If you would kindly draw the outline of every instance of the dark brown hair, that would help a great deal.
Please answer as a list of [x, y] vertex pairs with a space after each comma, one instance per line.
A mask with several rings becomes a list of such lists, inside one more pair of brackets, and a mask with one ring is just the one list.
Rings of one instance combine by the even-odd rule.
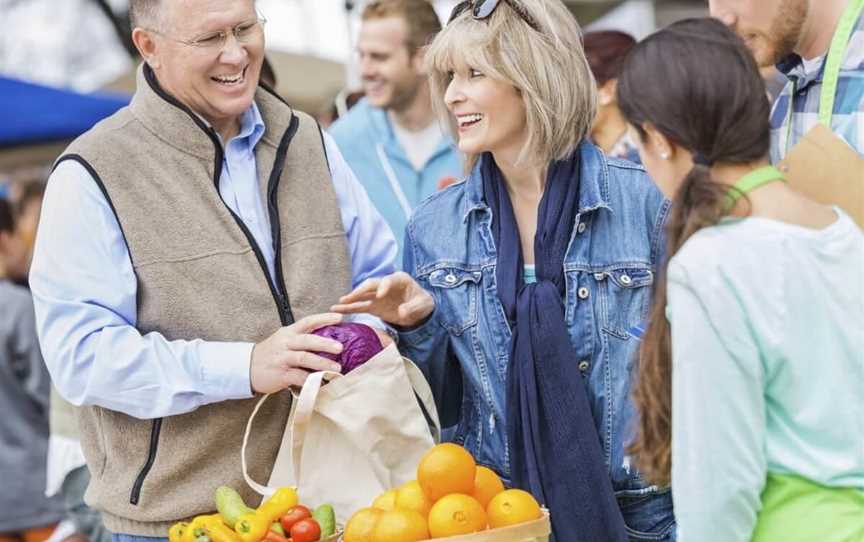
[[11, 205], [7, 199], [0, 197], [0, 233], [5, 232], [12, 233], [16, 227]]
[[[680, 21], [653, 35], [633, 48], [618, 80], [618, 103], [627, 121], [645, 138], [644, 124], [649, 123], [672, 142], [702, 157], [706, 163], [747, 164], [766, 158], [770, 146], [769, 107], [764, 84], [752, 55], [736, 35], [717, 20], [704, 18]], [[644, 475], [655, 483], [669, 483], [671, 470], [671, 374], [672, 368], [670, 327], [665, 315], [666, 285], [664, 263], [656, 283], [649, 324], [642, 341], [633, 396], [639, 415], [636, 440], [630, 449]], [[708, 166], [696, 165], [689, 173], [675, 197], [667, 224], [667, 261], [677, 252], [687, 239], [700, 229], [717, 223], [724, 213], [726, 187], [713, 181]]]
[[595, 31], [584, 34], [584, 48], [590, 67], [599, 87], [603, 85], [610, 80], [617, 79], [628, 54], [636, 44], [636, 40], [629, 34], [618, 31]]
[[406, 45], [412, 55], [419, 49], [429, 44], [442, 27], [439, 19], [431, 3], [427, 0], [373, 0], [365, 6], [361, 16], [362, 21], [392, 17], [400, 17], [405, 21], [407, 28], [407, 41]]

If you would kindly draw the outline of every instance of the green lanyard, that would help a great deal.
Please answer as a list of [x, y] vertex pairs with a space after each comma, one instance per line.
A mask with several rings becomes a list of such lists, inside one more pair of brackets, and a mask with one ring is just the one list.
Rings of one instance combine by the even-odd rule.
[[744, 176], [735, 183], [726, 194], [726, 211], [731, 210], [740, 198], [746, 194], [766, 184], [778, 181], [786, 182], [785, 176], [775, 166], [765, 166], [752, 171]]
[[[864, 8], [864, 0], [850, 0], [837, 26], [830, 46], [823, 74], [818, 116], [819, 122], [830, 129], [836, 97], [842, 63], [856, 23]], [[795, 84], [793, 83], [787, 114], [787, 136], [786, 143], [787, 149], [791, 138], [793, 102], [797, 91]]]

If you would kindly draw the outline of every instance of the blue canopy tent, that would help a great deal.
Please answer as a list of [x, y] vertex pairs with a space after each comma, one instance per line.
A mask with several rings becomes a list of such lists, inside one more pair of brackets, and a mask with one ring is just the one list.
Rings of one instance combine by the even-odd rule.
[[100, 120], [112, 114], [129, 102], [130, 97], [126, 95], [101, 93], [93, 94], [81, 94], [70, 90], [48, 87], [33, 83], [0, 76], [0, 169], [11, 169], [19, 165], [28, 165], [43, 161], [51, 161], [69, 141], [87, 130]]

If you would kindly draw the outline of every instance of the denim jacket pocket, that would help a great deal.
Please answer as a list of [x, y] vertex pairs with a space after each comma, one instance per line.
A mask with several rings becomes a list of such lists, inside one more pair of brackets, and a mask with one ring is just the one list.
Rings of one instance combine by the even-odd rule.
[[482, 276], [481, 270], [475, 271], [454, 267], [441, 267], [430, 272], [426, 278], [440, 314], [440, 318], [444, 327], [455, 334], [460, 335], [467, 329], [477, 323], [478, 303], [478, 291]]
[[622, 491], [616, 492], [616, 497], [624, 518], [629, 540], [633, 542], [674, 542], [676, 524], [674, 516], [671, 491], [667, 488], [656, 490], [648, 490]]
[[626, 340], [632, 337], [639, 337], [645, 326], [651, 294], [651, 286], [653, 282], [653, 273], [651, 269], [647, 266], [630, 266], [614, 268], [603, 273], [604, 283], [600, 288], [604, 299], [604, 315], [603, 330], [608, 333], [621, 339]]

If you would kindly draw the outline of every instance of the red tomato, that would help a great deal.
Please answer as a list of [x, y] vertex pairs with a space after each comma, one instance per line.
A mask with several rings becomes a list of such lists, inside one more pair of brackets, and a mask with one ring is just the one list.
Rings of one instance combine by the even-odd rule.
[[287, 536], [293, 525], [302, 520], [311, 517], [311, 513], [309, 509], [302, 505], [296, 505], [288, 510], [279, 520]]
[[301, 520], [293, 525], [290, 531], [290, 535], [293, 542], [314, 542], [318, 541], [321, 535], [321, 530], [317, 521], [311, 518], [307, 518]]

